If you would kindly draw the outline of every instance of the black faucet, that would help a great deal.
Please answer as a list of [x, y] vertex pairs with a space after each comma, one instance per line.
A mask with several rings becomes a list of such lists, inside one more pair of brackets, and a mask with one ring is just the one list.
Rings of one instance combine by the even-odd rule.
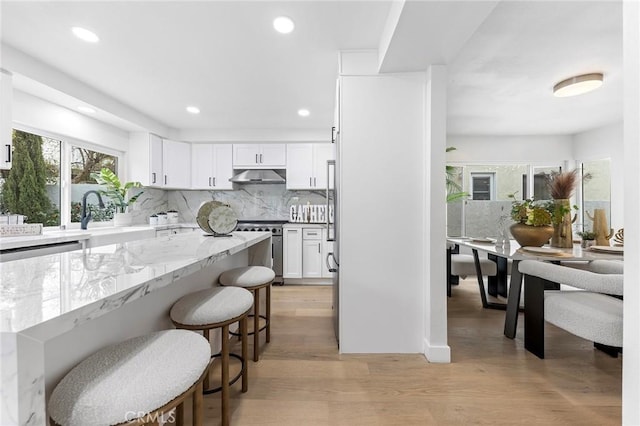
[[99, 192], [94, 190], [91, 190], [86, 192], [83, 196], [82, 201], [82, 208], [80, 221], [82, 230], [86, 230], [88, 224], [92, 217], [90, 212], [87, 213], [86, 203], [86, 199], [89, 194], [94, 193], [98, 197], [99, 203], [99, 208], [106, 208]]

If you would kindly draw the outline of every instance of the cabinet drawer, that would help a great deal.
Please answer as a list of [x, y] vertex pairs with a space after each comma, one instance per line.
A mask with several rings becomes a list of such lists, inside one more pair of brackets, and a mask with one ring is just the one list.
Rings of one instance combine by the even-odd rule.
[[303, 229], [303, 240], [321, 240], [322, 238], [322, 230], [320, 229]]

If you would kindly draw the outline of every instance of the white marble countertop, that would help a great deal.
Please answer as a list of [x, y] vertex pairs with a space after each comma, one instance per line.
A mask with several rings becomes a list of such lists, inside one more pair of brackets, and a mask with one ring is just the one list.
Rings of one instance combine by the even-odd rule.
[[[0, 250], [7, 250], [30, 247], [36, 247], [44, 245], [63, 243], [74, 241], [80, 241], [94, 239], [96, 243], [91, 245], [99, 245], [101, 239], [107, 244], [112, 244], [118, 241], [109, 241], [110, 237], [115, 236], [122, 241], [149, 238], [155, 237], [155, 228], [148, 225], [141, 225], [139, 226], [115, 227], [97, 227], [84, 230], [77, 229], [61, 230], [45, 230], [42, 235], [32, 236], [4, 237], [0, 237]], [[174, 228], [180, 224], [175, 224]]]
[[232, 237], [218, 238], [199, 232], [191, 232], [169, 236], [128, 242], [0, 263], [0, 332], [20, 332], [36, 326], [35, 334], [59, 335], [78, 325], [103, 315], [125, 304], [208, 266], [220, 259], [236, 253], [269, 238], [272, 234], [268, 232], [233, 232]]

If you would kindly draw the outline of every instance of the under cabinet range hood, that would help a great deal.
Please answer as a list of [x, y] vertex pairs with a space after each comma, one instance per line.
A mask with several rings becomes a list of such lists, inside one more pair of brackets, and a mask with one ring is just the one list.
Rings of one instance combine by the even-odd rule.
[[285, 179], [280, 175], [273, 170], [267, 169], [252, 169], [243, 171], [236, 175], [229, 180], [234, 183], [285, 183]]

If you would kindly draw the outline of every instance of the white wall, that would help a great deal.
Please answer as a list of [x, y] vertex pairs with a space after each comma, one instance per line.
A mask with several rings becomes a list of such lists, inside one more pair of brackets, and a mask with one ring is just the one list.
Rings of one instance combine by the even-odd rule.
[[445, 66], [436, 65], [429, 67], [425, 89], [425, 110], [423, 168], [423, 180], [426, 185], [425, 191], [423, 223], [423, 245], [425, 252], [424, 274], [425, 278], [425, 329], [424, 354], [430, 362], [450, 362], [451, 356], [447, 338], [447, 299], [445, 283], [447, 279], [445, 247], [446, 233], [446, 217], [445, 176], [443, 172], [445, 168], [446, 128], [447, 70]]
[[611, 174], [611, 227], [615, 229], [623, 228], [624, 224], [623, 218], [624, 206], [624, 158], [623, 127], [623, 123], [615, 123], [600, 128], [574, 135], [573, 140], [573, 158], [579, 162], [589, 161], [610, 158]]
[[532, 164], [550, 162], [555, 162], [573, 159], [573, 147], [571, 135], [545, 136], [465, 136], [447, 135], [447, 145], [457, 149], [447, 154], [447, 162], [452, 163], [456, 162], [465, 163], [498, 163], [502, 162]]
[[623, 425], [640, 425], [640, 351], [640, 287], [637, 282], [640, 271], [640, 229], [639, 225], [640, 195], [640, 149], [639, 145], [640, 135], [640, 8], [639, 2], [625, 1], [623, 7], [624, 108], [624, 191], [625, 197], [624, 216], [626, 220], [625, 229], [625, 258], [623, 346], [624, 344], [623, 368], [622, 404], [623, 410], [622, 421]]
[[423, 134], [424, 112], [424, 73], [402, 76], [394, 75], [341, 77], [341, 121], [339, 151], [340, 169], [339, 201], [340, 327], [340, 350], [344, 353], [422, 353], [424, 334], [424, 262], [429, 262], [423, 250], [423, 217], [429, 213], [423, 211], [424, 185]]
[[32, 128], [47, 131], [61, 136], [65, 136], [123, 152], [128, 149], [129, 139], [128, 132], [59, 106], [15, 89], [13, 95], [12, 116], [13, 122]]

